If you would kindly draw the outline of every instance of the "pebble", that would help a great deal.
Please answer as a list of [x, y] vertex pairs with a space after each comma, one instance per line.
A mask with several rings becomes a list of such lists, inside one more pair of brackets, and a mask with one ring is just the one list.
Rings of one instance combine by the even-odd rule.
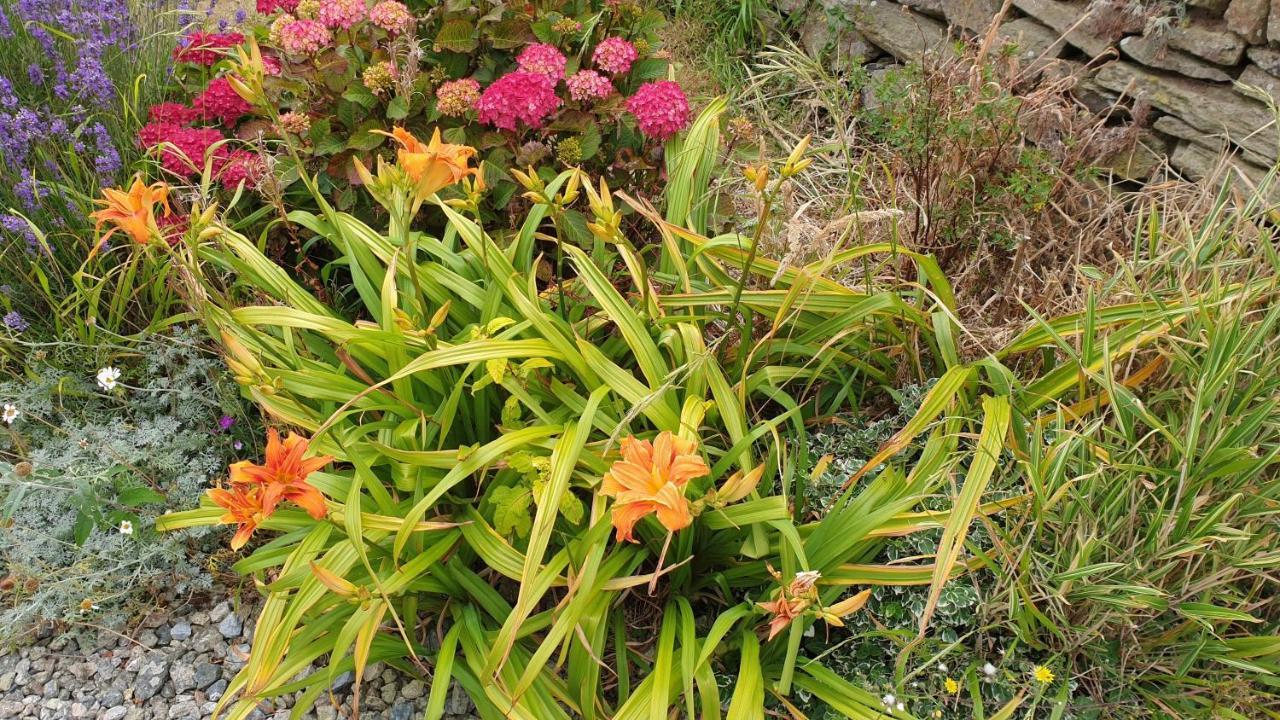
[[148, 700], [159, 693], [169, 675], [169, 666], [167, 660], [160, 658], [155, 658], [142, 666], [139, 670], [134, 686], [134, 698], [143, 701]]
[[210, 687], [219, 679], [221, 672], [220, 667], [212, 663], [205, 662], [196, 665], [194, 672], [195, 687], [199, 689], [205, 689]]
[[416, 700], [424, 695], [426, 688], [424, 683], [420, 680], [415, 679], [402, 687], [399, 692], [400, 697], [409, 700]]
[[208, 687], [206, 693], [209, 699], [216, 702], [221, 699], [229, 684], [227, 679], [223, 678], [218, 680]]
[[218, 629], [223, 637], [230, 640], [239, 637], [243, 629], [243, 625], [241, 620], [236, 614], [232, 613], [227, 615], [218, 625]]
[[[66, 634], [38, 633], [30, 646], [0, 648], [0, 720], [197, 720], [210, 717], [238, 670], [244, 666], [250, 647], [244, 617], [254, 617], [257, 608], [246, 605], [238, 615], [226, 601], [207, 609], [186, 608], [182, 614], [154, 613], [124, 636], [107, 638], [96, 648], [87, 638], [73, 639]], [[423, 714], [429, 693], [429, 679], [416, 678], [377, 662], [365, 669], [361, 692], [361, 714], [371, 720], [415, 720]], [[336, 720], [353, 715], [351, 692], [355, 675], [350, 670], [336, 676], [331, 695], [324, 692], [315, 706], [300, 715], [301, 720]], [[446, 698], [446, 720], [475, 720], [474, 707], [455, 683]], [[247, 720], [287, 720], [295, 696], [286, 695], [248, 714]], [[319, 663], [305, 672], [328, 672]]]

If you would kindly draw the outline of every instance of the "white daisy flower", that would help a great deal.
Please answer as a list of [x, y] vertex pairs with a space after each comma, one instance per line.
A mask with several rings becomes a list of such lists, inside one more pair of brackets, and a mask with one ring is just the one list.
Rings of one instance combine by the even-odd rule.
[[121, 375], [121, 371], [117, 368], [112, 366], [101, 368], [97, 373], [96, 378], [98, 385], [107, 391], [113, 390], [116, 386]]
[[14, 404], [10, 403], [6, 403], [3, 407], [3, 412], [0, 414], [0, 418], [7, 424], [12, 425], [20, 415], [20, 412]]
[[134, 531], [132, 523], [128, 520], [122, 520], [120, 524], [119, 529], [120, 534], [127, 535], [132, 535]]
[[982, 671], [986, 676], [990, 677], [994, 677], [997, 673], [997, 669], [994, 665], [988, 662], [982, 666]]

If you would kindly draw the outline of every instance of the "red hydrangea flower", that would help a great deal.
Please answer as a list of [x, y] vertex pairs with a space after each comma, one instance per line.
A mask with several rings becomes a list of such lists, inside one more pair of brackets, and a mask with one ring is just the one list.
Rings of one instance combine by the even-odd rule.
[[230, 190], [234, 188], [243, 180], [247, 188], [256, 188], [267, 169], [261, 157], [257, 153], [247, 150], [239, 149], [230, 152], [218, 170], [217, 175], [222, 185]]
[[227, 126], [233, 125], [235, 121], [252, 110], [252, 106], [237, 94], [225, 77], [218, 77], [211, 81], [206, 90], [194, 99], [193, 106], [200, 112], [202, 117], [207, 120], [219, 119]]
[[181, 126], [189, 125], [200, 117], [200, 112], [194, 108], [178, 103], [166, 102], [154, 105], [149, 108], [149, 118], [152, 123], [171, 123]]
[[261, 14], [269, 14], [279, 10], [292, 13], [297, 7], [299, 0], [257, 0], [256, 7], [257, 11]]
[[614, 92], [614, 88], [609, 79], [597, 72], [590, 70], [582, 70], [565, 79], [572, 100], [578, 101], [594, 100], [607, 97]]
[[593, 53], [593, 60], [597, 67], [615, 76], [627, 73], [638, 56], [638, 52], [635, 46], [623, 38], [614, 36], [604, 39], [598, 44]]
[[[213, 128], [189, 128], [166, 122], [149, 123], [139, 130], [138, 137], [144, 148], [150, 148], [167, 144], [160, 153], [161, 165], [168, 171], [181, 176], [188, 177], [198, 174], [202, 171], [206, 154], [213, 145], [224, 139], [221, 132]], [[215, 169], [220, 168], [228, 153], [224, 144], [213, 151], [213, 165]]]
[[519, 69], [526, 72], [544, 75], [554, 81], [558, 81], [563, 78], [567, 61], [565, 56], [553, 45], [543, 43], [531, 44], [524, 49], [516, 59]]
[[169, 245], [176, 245], [189, 228], [189, 215], [175, 213], [156, 217], [156, 223], [161, 235]]
[[140, 128], [137, 134], [139, 144], [144, 148], [150, 148], [167, 141], [183, 128], [183, 125], [170, 121], [152, 119], [154, 120]]
[[688, 101], [679, 84], [673, 81], [655, 81], [643, 84], [625, 104], [627, 110], [636, 117], [638, 127], [647, 136], [660, 140], [665, 140], [688, 125], [690, 113]]
[[177, 62], [211, 66], [223, 57], [219, 50], [234, 47], [244, 42], [244, 36], [239, 33], [216, 33], [194, 32], [185, 36], [179, 45], [173, 49], [172, 57]]
[[531, 128], [540, 128], [561, 103], [554, 90], [554, 81], [546, 75], [523, 71], [515, 71], [500, 78], [484, 90], [476, 104], [478, 119], [481, 123], [514, 132], [519, 121]]

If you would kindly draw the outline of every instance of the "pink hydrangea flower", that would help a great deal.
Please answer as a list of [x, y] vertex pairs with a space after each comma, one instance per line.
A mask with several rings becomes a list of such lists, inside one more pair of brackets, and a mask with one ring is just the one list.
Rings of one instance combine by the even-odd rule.
[[679, 84], [673, 81], [655, 81], [643, 84], [625, 103], [626, 109], [636, 117], [638, 128], [647, 136], [660, 140], [665, 140], [688, 125], [690, 114], [688, 101]]
[[252, 110], [252, 106], [237, 94], [225, 77], [218, 77], [211, 81], [207, 89], [193, 100], [193, 107], [200, 112], [201, 116], [207, 120], [219, 120], [228, 126], [233, 125], [235, 121]]
[[475, 106], [478, 112], [478, 119], [481, 123], [514, 132], [519, 121], [531, 128], [540, 128], [561, 103], [554, 90], [554, 81], [546, 75], [524, 71], [515, 71], [500, 78], [483, 91]]
[[414, 17], [404, 4], [396, 0], [384, 0], [374, 5], [369, 14], [370, 21], [377, 26], [392, 34], [400, 34], [406, 32], [412, 28], [416, 21]]
[[293, 12], [296, 8], [299, 0], [257, 0], [256, 5], [257, 12], [261, 14], [269, 14], [279, 9], [289, 12]]
[[563, 78], [567, 61], [565, 56], [553, 45], [542, 43], [527, 46], [516, 59], [519, 69], [526, 72], [535, 73], [547, 76], [554, 81], [558, 81]]
[[597, 67], [612, 75], [621, 75], [627, 73], [638, 56], [638, 52], [635, 46], [623, 38], [614, 36], [604, 39], [598, 44], [593, 53], [593, 60]]
[[268, 76], [279, 76], [281, 73], [281, 65], [279, 60], [275, 55], [264, 53], [262, 59], [264, 74]]
[[322, 0], [318, 13], [317, 19], [327, 27], [333, 29], [348, 29], [365, 18], [367, 14], [367, 8], [364, 0]]
[[475, 106], [480, 97], [480, 87], [478, 82], [470, 78], [464, 78], [443, 83], [436, 89], [437, 109], [442, 115], [455, 117], [464, 115]]
[[614, 88], [609, 79], [597, 72], [590, 70], [581, 70], [566, 79], [566, 84], [572, 99], [579, 102], [606, 98], [614, 92]]
[[313, 55], [329, 45], [332, 41], [332, 37], [329, 31], [321, 22], [303, 19], [293, 21], [283, 25], [279, 31], [281, 48], [287, 53], [294, 55]]

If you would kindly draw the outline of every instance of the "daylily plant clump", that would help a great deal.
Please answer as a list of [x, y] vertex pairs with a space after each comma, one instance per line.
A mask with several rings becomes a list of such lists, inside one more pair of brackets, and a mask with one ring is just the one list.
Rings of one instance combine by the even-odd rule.
[[[295, 209], [288, 218], [353, 270], [358, 309], [328, 306], [265, 256], [255, 241], [216, 219], [189, 236], [182, 277], [238, 382], [271, 420], [299, 435], [270, 440], [264, 466], [237, 464], [201, 508], [170, 515], [158, 529], [233, 524], [235, 547], [249, 550], [256, 530], [280, 532], [240, 565], [262, 577], [267, 596], [248, 663], [221, 704], [230, 717], [243, 718], [264, 698], [301, 690], [300, 712], [319, 699], [337, 674], [381, 660], [432, 674], [434, 718], [453, 679], [467, 691], [482, 718], [667, 718], [675, 707], [715, 714], [723, 705], [716, 674], [735, 676], [729, 717], [759, 717], [769, 694], [785, 699], [799, 690], [851, 716], [875, 717], [881, 700], [802, 654], [802, 640], [817, 621], [834, 628], [865, 606], [878, 583], [930, 583], [932, 603], [946, 580], [968, 569], [959, 545], [976, 509], [920, 512], [921, 502], [953, 481], [963, 431], [931, 434], [918, 471], [885, 470], [813, 517], [803, 503], [807, 481], [780, 430], [799, 429], [854, 401], [868, 379], [889, 377], [952, 295], [922, 257], [920, 286], [855, 291], [826, 280], [818, 267], [786, 269], [748, 255], [739, 236], [711, 239], [627, 200], [664, 238], [650, 258], [639, 254], [620, 221], [620, 203], [607, 181], [573, 167], [549, 176], [512, 170], [530, 210], [515, 230], [485, 228], [486, 173], [473, 163], [484, 153], [433, 127], [429, 137], [395, 125], [369, 131], [394, 143], [396, 159], [353, 160], [363, 191], [385, 211], [385, 232], [333, 207], [317, 177], [303, 176], [319, 213]], [[955, 545], [932, 564], [874, 565], [881, 538], [935, 528], [951, 526]], [[1008, 429], [1008, 399], [989, 399], [966, 486], [986, 483]], [[773, 172], [764, 160], [753, 171], [764, 203], [807, 164], [804, 141]], [[575, 206], [597, 243], [590, 253], [554, 234]], [[685, 142], [715, 148], [723, 101], [706, 109]], [[541, 47], [506, 77], [561, 73], [559, 56]], [[262, 293], [260, 306], [240, 307], [219, 286], [228, 270]], [[666, 211], [694, 216], [692, 190], [672, 183]], [[414, 217], [429, 211], [448, 220], [440, 237], [414, 229]], [[729, 327], [751, 352], [722, 352], [723, 327]], [[746, 273], [775, 283], [769, 290], [744, 290]], [[849, 360], [816, 364], [813, 347]], [[740, 325], [742, 308], [774, 320]], [[253, 98], [258, 86], [252, 72], [236, 81]], [[324, 668], [299, 679], [306, 664]]]
[[[277, 173], [296, 202], [306, 202], [305, 190], [297, 180], [304, 169], [333, 191], [338, 209], [354, 209], [367, 198], [354, 187], [356, 161], [370, 167], [388, 149], [381, 128], [394, 123], [426, 134], [428, 125], [442, 132], [448, 143], [471, 146], [491, 170], [485, 204], [490, 211], [500, 210], [517, 191], [506, 168], [580, 166], [642, 193], [657, 187], [663, 143], [690, 123], [691, 109], [679, 84], [669, 78], [668, 62], [657, 46], [662, 14], [633, 3], [568, 0], [526, 6], [501, 3], [439, 7], [421, 14], [397, 0], [305, 0], [301, 2], [262, 2], [238, 32], [192, 32], [174, 52], [179, 78], [191, 88], [190, 112], [174, 115], [171, 104], [152, 109], [151, 121], [138, 136], [173, 174], [189, 177], [199, 175], [208, 156], [213, 175], [232, 188], [242, 180], [252, 187], [269, 164], [282, 164]], [[234, 62], [238, 49], [255, 37], [262, 46], [255, 71], [263, 75], [260, 95], [236, 95], [227, 81], [243, 69]], [[227, 167], [245, 167], [248, 151], [237, 143], [252, 140], [267, 151], [249, 170], [229, 173]]]

